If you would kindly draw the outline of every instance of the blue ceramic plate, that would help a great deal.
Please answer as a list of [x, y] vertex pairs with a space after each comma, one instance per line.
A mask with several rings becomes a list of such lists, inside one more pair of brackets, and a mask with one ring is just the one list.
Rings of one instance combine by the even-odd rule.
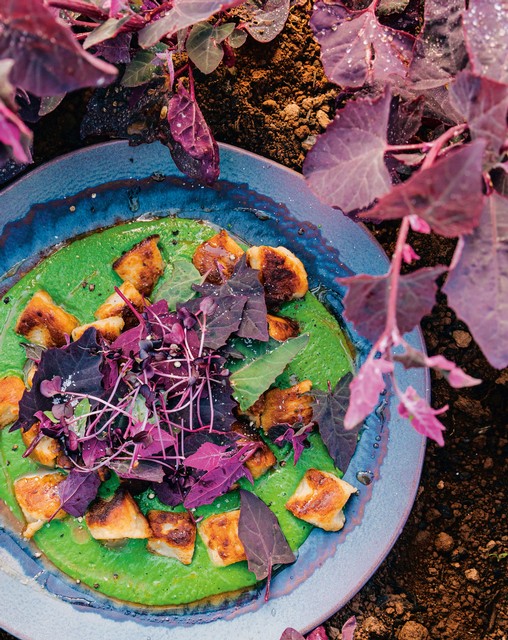
[[[262, 589], [190, 611], [149, 610], [114, 602], [77, 586], [35, 554], [36, 550], [11, 533], [6, 522], [0, 528], [0, 625], [15, 635], [32, 640], [100, 640], [157, 640], [169, 637], [173, 640], [277, 640], [288, 625], [306, 632], [340, 609], [371, 577], [400, 534], [413, 503], [418, 485], [424, 453], [424, 440], [397, 416], [393, 397], [388, 392], [377, 412], [370, 417], [345, 478], [359, 488], [359, 496], [349, 501], [346, 527], [337, 535], [314, 530], [301, 549], [297, 562], [274, 577], [270, 602], [264, 602]], [[250, 244], [284, 245], [301, 256], [309, 274], [310, 285], [333, 312], [340, 316], [342, 291], [335, 281], [336, 277], [361, 272], [380, 274], [387, 271], [387, 257], [366, 230], [320, 202], [310, 192], [301, 176], [268, 160], [229, 146], [221, 145], [221, 179], [213, 188], [202, 187], [183, 177], [171, 162], [167, 149], [157, 143], [133, 148], [122, 141], [82, 149], [33, 171], [0, 194], [0, 294], [50, 250], [76, 236], [120, 221], [170, 215], [204, 219], [231, 230]], [[428, 379], [424, 370], [400, 371], [401, 385], [411, 384], [422, 396], [429, 396]], [[348, 327], [361, 357], [367, 347]], [[414, 347], [422, 347], [421, 335], [415, 331], [409, 338]], [[357, 478], [373, 477], [371, 485], [361, 484]]]

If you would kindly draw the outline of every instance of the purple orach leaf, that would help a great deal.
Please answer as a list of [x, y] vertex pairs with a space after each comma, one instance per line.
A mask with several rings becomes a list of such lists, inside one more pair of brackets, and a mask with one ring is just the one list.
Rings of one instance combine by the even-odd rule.
[[180, 80], [178, 83], [176, 92], [168, 103], [168, 120], [173, 141], [169, 143], [172, 156], [179, 169], [191, 177], [208, 184], [212, 183], [219, 177], [219, 153], [217, 144], [195, 99]]
[[182, 29], [186, 29], [199, 22], [205, 21], [214, 14], [241, 4], [243, 0], [175, 0], [172, 7], [166, 13], [163, 17], [159, 16], [140, 31], [138, 35], [139, 44], [142, 48], [146, 49], [154, 45], [165, 37], [169, 37], [175, 34]]
[[414, 37], [404, 32], [395, 30], [378, 22], [375, 12], [376, 2], [372, 2], [368, 8], [358, 11], [349, 10], [340, 0], [333, 2], [318, 1], [315, 5], [310, 23], [316, 39], [321, 46], [321, 58], [328, 79], [338, 85], [349, 88], [359, 88], [365, 84], [388, 83], [393, 75], [404, 77], [411, 61]]
[[106, 41], [112, 39], [119, 34], [122, 28], [130, 18], [130, 16], [125, 16], [119, 19], [115, 18], [110, 18], [103, 23], [98, 27], [91, 31], [83, 42], [82, 45], [85, 50], [89, 49]]
[[486, 199], [484, 209], [479, 225], [472, 236], [467, 236], [461, 257], [454, 269], [450, 272], [443, 290], [448, 295], [448, 303], [456, 313], [468, 326], [474, 338], [491, 364], [500, 369], [508, 366], [508, 297], [505, 293], [508, 289], [508, 199], [494, 192]]
[[307, 439], [312, 430], [312, 423], [309, 425], [303, 425], [298, 428], [289, 427], [284, 433], [276, 438], [274, 442], [281, 446], [286, 441], [292, 445], [294, 452], [294, 458], [293, 463], [296, 465], [308, 441]]
[[469, 376], [453, 362], [440, 355], [429, 357], [422, 352], [415, 349], [409, 345], [405, 345], [405, 352], [402, 354], [394, 354], [394, 360], [402, 363], [405, 368], [424, 367], [428, 367], [441, 372], [448, 382], [454, 388], [461, 388], [475, 386], [481, 383], [482, 380]]
[[342, 634], [342, 640], [354, 640], [355, 631], [357, 624], [355, 616], [352, 616], [345, 622], [341, 630]]
[[11, 159], [20, 164], [27, 164], [32, 162], [32, 158], [30, 149], [32, 142], [32, 133], [19, 117], [0, 99], [0, 166]]
[[392, 373], [394, 369], [394, 364], [382, 355], [380, 358], [368, 357], [350, 384], [350, 390], [351, 394], [348, 409], [344, 421], [344, 427], [347, 431], [362, 424], [365, 418], [375, 409], [379, 402], [380, 394], [384, 391], [386, 387], [383, 375]]
[[298, 631], [292, 628], [286, 628], [283, 632], [280, 638], [280, 640], [305, 640], [305, 637]]
[[309, 634], [307, 635], [306, 640], [329, 640], [328, 633], [327, 635], [325, 628], [322, 626], [320, 626], [315, 629]]
[[185, 466], [204, 471], [211, 471], [219, 466], [225, 455], [228, 450], [228, 447], [224, 445], [220, 445], [210, 442], [206, 442], [200, 446], [198, 450], [193, 454], [185, 458]]
[[369, 99], [359, 99], [349, 102], [337, 115], [324, 134], [320, 135], [316, 143], [307, 156], [303, 167], [303, 171], [311, 188], [321, 200], [346, 212], [357, 210], [367, 207], [376, 199], [389, 192], [391, 187], [391, 178], [384, 161], [384, 156], [387, 145], [387, 129], [391, 97], [387, 91], [383, 96], [373, 101]]
[[132, 33], [128, 32], [120, 33], [115, 37], [95, 46], [95, 53], [108, 62], [112, 64], [129, 64], [131, 61], [131, 55], [130, 50], [132, 37]]
[[463, 71], [457, 77], [450, 89], [452, 104], [464, 117], [468, 124], [472, 139], [482, 138], [487, 141], [488, 162], [489, 166], [494, 165], [499, 160], [501, 148], [506, 141], [508, 129], [506, 120], [508, 108], [508, 86], [487, 78], [476, 76], [467, 71]]
[[56, 109], [61, 103], [65, 97], [66, 94], [61, 94], [56, 96], [44, 97], [41, 99], [38, 114], [40, 117], [47, 115]]
[[228, 377], [222, 376], [220, 381], [212, 381], [211, 386], [212, 398], [212, 402], [210, 402], [207, 391], [202, 394], [200, 405], [200, 415], [204, 424], [213, 424], [214, 431], [226, 432], [230, 431], [236, 419], [232, 410], [237, 407], [237, 403], [232, 397], [233, 390]]
[[354, 377], [349, 373], [339, 381], [334, 389], [327, 392], [319, 390], [313, 390], [314, 401], [313, 406], [313, 419], [318, 425], [319, 431], [327, 449], [335, 464], [342, 472], [346, 471], [357, 444], [357, 437], [359, 429], [346, 430], [344, 426], [344, 420], [350, 399], [350, 383]]
[[440, 0], [426, 0], [425, 4], [424, 27], [415, 41], [414, 53], [409, 72], [409, 76], [414, 88], [425, 90], [430, 89], [447, 84], [462, 69], [466, 66], [468, 59], [463, 33], [462, 16], [464, 9], [464, 0], [449, 0], [444, 3]]
[[393, 145], [400, 145], [407, 144], [419, 130], [421, 125], [425, 106], [425, 99], [421, 96], [411, 100], [406, 100], [398, 99], [393, 101], [389, 119], [388, 130], [388, 142]]
[[275, 515], [260, 498], [248, 491], [240, 490], [240, 515], [238, 527], [238, 534], [246, 553], [249, 570], [253, 572], [258, 580], [267, 579], [265, 601], [268, 600], [272, 570], [275, 565], [293, 563], [296, 559], [282, 531]]
[[82, 445], [82, 454], [83, 462], [86, 467], [91, 468], [101, 459], [105, 457], [107, 452], [107, 442], [94, 437], [84, 441]]
[[484, 198], [482, 189], [483, 183], [482, 173], [483, 155], [486, 143], [482, 140], [477, 140], [446, 155], [427, 168], [423, 168], [415, 173], [404, 183], [394, 186], [390, 193], [381, 198], [372, 209], [359, 215], [360, 219], [383, 220], [396, 219], [411, 215], [417, 216], [427, 222], [435, 233], [448, 237], [454, 237], [472, 232], [479, 222]]
[[469, 7], [463, 17], [466, 42], [473, 70], [477, 75], [487, 77], [498, 82], [508, 84], [508, 57], [506, 53], [506, 17], [508, 13], [508, 0], [469, 0]]
[[237, 11], [241, 18], [243, 26], [252, 37], [259, 42], [266, 43], [271, 41], [281, 32], [285, 25], [289, 14], [290, 4], [290, 0], [262, 0], [260, 3], [255, 0], [247, 0]]
[[48, 349], [41, 355], [41, 361], [33, 379], [32, 389], [25, 392], [20, 402], [20, 409], [18, 421], [13, 425], [12, 430], [31, 425], [33, 421], [33, 416], [39, 411], [52, 410], [52, 399], [44, 396], [40, 389], [41, 383], [45, 380], [52, 380], [57, 376], [62, 379], [62, 392], [76, 392], [95, 395], [102, 393], [102, 376], [100, 370], [102, 358], [97, 341], [97, 331], [93, 328], [89, 328], [80, 339], [63, 348], [54, 348]]
[[96, 497], [101, 482], [97, 472], [81, 472], [73, 468], [68, 475], [58, 486], [58, 491], [61, 502], [61, 508], [73, 517], [80, 517], [84, 515], [89, 505]]
[[119, 477], [125, 479], [142, 480], [155, 483], [161, 483], [164, 479], [164, 469], [158, 463], [147, 461], [140, 461], [131, 466], [130, 462], [113, 460], [106, 465], [116, 472]]
[[[386, 324], [390, 282], [389, 274], [382, 276], [359, 275], [347, 278], [338, 278], [338, 282], [349, 288], [344, 299], [345, 317], [352, 322], [359, 333], [374, 343], [382, 333]], [[447, 270], [445, 266], [439, 266], [419, 269], [400, 278], [397, 299], [397, 311], [396, 318], [398, 327], [401, 333], [406, 333], [418, 325], [422, 317], [430, 313], [435, 302], [435, 296], [437, 289], [436, 278]]]
[[415, 430], [419, 433], [434, 440], [439, 446], [445, 446], [442, 432], [446, 429], [442, 424], [435, 416], [442, 414], [448, 410], [448, 405], [436, 410], [432, 409], [425, 399], [420, 397], [415, 390], [410, 385], [400, 398], [400, 403], [398, 407], [398, 411], [401, 416], [409, 420]]
[[227, 341], [233, 333], [237, 332], [241, 324], [243, 311], [248, 300], [247, 296], [237, 296], [231, 295], [214, 299], [217, 305], [214, 314], [207, 319], [206, 330], [204, 344], [207, 347], [216, 350], [225, 345]]
[[0, 4], [0, 58], [11, 58], [16, 61], [9, 77], [14, 85], [38, 96], [50, 96], [57, 95], [81, 88], [95, 86], [104, 86], [112, 82], [117, 74], [117, 68], [85, 52], [76, 40], [70, 28], [59, 22], [50, 10], [39, 0], [3, 0]]
[[193, 288], [204, 295], [210, 295], [220, 299], [224, 296], [232, 296], [247, 297], [237, 335], [244, 338], [248, 338], [265, 342], [269, 339], [266, 316], [267, 311], [264, 288], [259, 279], [259, 272], [247, 266], [245, 254], [238, 261], [230, 279], [218, 286], [207, 283]]
[[42, 381], [40, 385], [40, 392], [43, 396], [47, 398], [51, 398], [56, 395], [62, 393], [62, 387], [61, 389], [62, 380], [60, 376], [54, 376], [51, 380], [47, 379]]
[[218, 497], [229, 491], [232, 485], [242, 477], [246, 476], [250, 482], [254, 482], [248, 469], [244, 466], [244, 462], [252, 455], [259, 445], [256, 443], [250, 443], [243, 447], [230, 457], [223, 459], [222, 463], [216, 468], [205, 473], [191, 488], [184, 501], [184, 506], [189, 509], [212, 503]]

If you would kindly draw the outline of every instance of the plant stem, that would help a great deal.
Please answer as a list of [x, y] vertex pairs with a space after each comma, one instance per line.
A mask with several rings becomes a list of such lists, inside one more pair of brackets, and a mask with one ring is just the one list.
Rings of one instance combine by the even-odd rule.
[[422, 165], [422, 169], [429, 168], [434, 163], [445, 144], [450, 140], [467, 130], [468, 126], [467, 124], [462, 124], [451, 128], [446, 131], [432, 143], [432, 147]]
[[403, 254], [403, 249], [406, 242], [410, 224], [407, 216], [402, 221], [398, 235], [395, 251], [392, 257], [392, 261], [390, 269], [389, 300], [388, 299], [386, 328], [385, 332], [389, 337], [393, 337], [395, 331], [398, 335], [398, 330], [396, 317], [397, 299], [400, 277], [400, 272]]

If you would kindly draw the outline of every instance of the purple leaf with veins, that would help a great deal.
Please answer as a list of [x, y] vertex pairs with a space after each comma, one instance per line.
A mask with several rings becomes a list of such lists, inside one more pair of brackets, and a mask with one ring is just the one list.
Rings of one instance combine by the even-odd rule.
[[345, 429], [344, 420], [350, 399], [350, 384], [353, 378], [349, 372], [337, 384], [335, 389], [324, 392], [320, 390], [313, 390], [314, 401], [313, 406], [313, 419], [318, 425], [320, 434], [336, 466], [344, 472], [346, 471], [356, 447], [359, 429]]
[[251, 456], [258, 447], [258, 443], [250, 443], [243, 447], [233, 455], [223, 460], [220, 465], [212, 470], [205, 473], [191, 488], [184, 501], [184, 506], [189, 509], [203, 505], [210, 504], [218, 497], [230, 490], [232, 485], [242, 477], [246, 476], [253, 483], [252, 476], [248, 469], [244, 466], [244, 462]]
[[127, 64], [131, 62], [131, 58], [130, 49], [132, 37], [132, 33], [119, 33], [117, 36], [100, 44], [95, 47], [96, 54], [113, 64]]
[[211, 471], [219, 466], [225, 455], [228, 450], [228, 447], [224, 445], [220, 445], [210, 442], [206, 442], [200, 446], [198, 450], [193, 454], [185, 458], [185, 466], [204, 471]]
[[483, 191], [482, 167], [485, 144], [484, 140], [477, 140], [454, 151], [437, 160], [432, 166], [422, 169], [415, 173], [404, 183], [394, 186], [390, 193], [380, 199], [372, 209], [359, 215], [360, 219], [383, 220], [397, 219], [409, 215], [415, 215], [427, 222], [435, 232], [447, 237], [454, 237], [472, 232], [479, 222], [484, 200]]
[[326, 203], [338, 207], [347, 212], [367, 207], [376, 199], [389, 192], [391, 187], [391, 178], [384, 161], [384, 156], [387, 146], [387, 129], [391, 98], [390, 93], [387, 92], [376, 100], [362, 99], [351, 101], [339, 112], [308, 154], [304, 163], [303, 171], [312, 190]]
[[382, 354], [381, 358], [373, 358], [369, 357], [364, 363], [351, 383], [350, 386], [351, 397], [346, 415], [344, 419], [344, 428], [351, 429], [361, 424], [364, 420], [375, 408], [379, 402], [379, 397], [386, 387], [384, 375], [393, 372], [394, 368], [393, 362], [388, 361]]
[[73, 468], [65, 479], [58, 485], [58, 491], [61, 501], [61, 508], [74, 517], [80, 517], [84, 515], [89, 505], [96, 497], [101, 482], [97, 472], [81, 472]]
[[247, 297], [237, 335], [244, 338], [248, 338], [266, 342], [269, 338], [266, 319], [267, 311], [264, 288], [259, 279], [259, 272], [246, 264], [246, 258], [244, 254], [239, 260], [230, 279], [220, 285], [214, 285], [207, 283], [200, 286], [194, 286], [195, 290], [205, 295], [211, 295], [219, 299], [224, 296], [230, 296]]
[[253, 493], [240, 489], [240, 515], [238, 527], [238, 535], [244, 547], [249, 570], [253, 572], [258, 580], [267, 579], [267, 589], [265, 599], [268, 600], [272, 570], [275, 565], [293, 563], [296, 559], [281, 529], [276, 516], [262, 500]]
[[442, 423], [435, 417], [449, 410], [447, 405], [438, 410], [432, 409], [425, 399], [420, 397], [410, 385], [400, 399], [401, 401], [398, 407], [399, 414], [404, 418], [408, 419], [415, 430], [425, 436], [434, 440], [440, 446], [444, 446], [443, 432], [445, 428]]
[[465, 245], [457, 265], [450, 273], [443, 290], [448, 295], [448, 303], [460, 318], [467, 324], [475, 339], [492, 366], [502, 369], [508, 365], [508, 283], [508, 199], [494, 192], [490, 197], [486, 198], [484, 209], [480, 223], [474, 234], [465, 238]]
[[490, 165], [495, 164], [500, 155], [500, 150], [507, 137], [508, 86], [487, 78], [475, 76], [468, 71], [463, 71], [457, 77], [450, 89], [452, 104], [463, 116], [468, 124], [472, 139], [483, 137], [487, 142], [488, 160]]
[[249, 34], [258, 42], [267, 43], [274, 39], [283, 29], [288, 18], [290, 6], [290, 0], [265, 0], [261, 2], [257, 0], [247, 0], [238, 11], [244, 27]]
[[219, 153], [217, 144], [196, 101], [180, 79], [176, 92], [168, 103], [168, 120], [173, 141], [168, 143], [173, 158], [179, 169], [191, 177], [208, 184], [212, 183], [219, 177]]
[[51, 410], [53, 404], [52, 399], [45, 396], [41, 390], [41, 383], [45, 380], [53, 380], [57, 375], [61, 378], [63, 392], [77, 392], [85, 394], [100, 395], [102, 391], [102, 376], [100, 370], [102, 358], [97, 341], [97, 333], [94, 328], [90, 328], [76, 341], [65, 347], [48, 349], [42, 353], [41, 360], [33, 379], [32, 388], [25, 392], [20, 402], [19, 420], [10, 428], [14, 430], [26, 426], [30, 426], [33, 422], [33, 416], [39, 411]]
[[411, 59], [414, 40], [413, 36], [381, 24], [375, 14], [376, 1], [364, 10], [354, 11], [347, 8], [341, 1], [333, 2], [319, 2], [315, 5], [310, 23], [315, 36], [321, 47], [321, 57], [326, 74], [330, 81], [343, 87], [356, 88], [376, 82], [387, 83], [393, 75], [405, 76]]
[[[383, 331], [386, 325], [390, 285], [389, 273], [383, 276], [372, 276], [364, 274], [346, 278], [337, 278], [338, 282], [348, 287], [344, 302], [346, 318], [353, 323], [358, 332], [372, 342], [376, 341]], [[437, 288], [435, 281], [437, 277], [446, 271], [446, 267], [442, 266], [419, 269], [409, 274], [400, 277], [396, 304], [397, 312], [396, 317], [397, 325], [401, 333], [406, 333], [418, 325], [422, 317], [430, 313], [435, 302], [435, 296]]]
[[13, 84], [37, 96], [53, 96], [84, 87], [103, 86], [112, 82], [117, 74], [117, 68], [85, 52], [75, 38], [70, 28], [59, 22], [48, 8], [39, 0], [3, 0], [0, 4], [0, 58], [13, 58], [15, 62], [10, 77]]
[[508, 57], [506, 53], [506, 26], [508, 11], [508, 0], [469, 0], [469, 8], [463, 15], [466, 44], [469, 54], [473, 71], [478, 75], [490, 78], [500, 83], [508, 83]]
[[466, 66], [468, 57], [464, 41], [462, 21], [462, 15], [465, 5], [464, 0], [448, 0], [444, 3], [440, 0], [425, 0], [424, 27], [415, 41], [414, 53], [409, 72], [409, 77], [415, 89], [427, 90], [447, 84], [458, 72]]
[[241, 4], [243, 0], [175, 0], [172, 7], [161, 18], [158, 14], [156, 19], [151, 22], [139, 32], [138, 38], [139, 44], [142, 48], [146, 49], [154, 45], [165, 37], [170, 37], [182, 29], [186, 29], [199, 22], [205, 21], [214, 14]]

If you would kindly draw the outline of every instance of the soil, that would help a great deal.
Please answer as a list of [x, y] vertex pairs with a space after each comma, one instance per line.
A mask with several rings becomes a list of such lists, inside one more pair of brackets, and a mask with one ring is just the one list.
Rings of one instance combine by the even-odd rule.
[[[447, 428], [445, 448], [429, 442], [417, 499], [403, 533], [384, 563], [356, 597], [325, 624], [332, 640], [340, 640], [342, 624], [354, 613], [358, 622], [355, 640], [496, 640], [508, 638], [508, 605], [506, 577], [508, 543], [506, 509], [506, 462], [508, 450], [508, 370], [495, 370], [487, 363], [465, 325], [457, 319], [441, 294], [432, 314], [421, 323], [430, 355], [442, 354], [460, 364], [470, 375], [483, 379], [481, 386], [453, 391], [444, 380], [433, 376], [433, 404], [437, 407], [449, 404], [449, 411], [441, 418]], [[308, 4], [293, 7], [285, 32], [269, 45], [249, 44], [240, 49], [234, 69], [222, 68], [210, 77], [197, 76], [197, 97], [217, 139], [252, 151], [300, 171], [305, 153], [333, 117], [337, 88], [327, 83], [319, 59], [319, 52], [308, 27]], [[35, 126], [37, 164], [95, 140], [80, 140], [78, 121], [83, 108], [83, 95], [64, 101], [59, 108]], [[449, 261], [454, 245], [437, 236], [415, 238], [415, 247], [424, 266]], [[372, 229], [389, 255], [393, 247], [396, 224]], [[0, 630], [0, 640], [12, 638]]]

